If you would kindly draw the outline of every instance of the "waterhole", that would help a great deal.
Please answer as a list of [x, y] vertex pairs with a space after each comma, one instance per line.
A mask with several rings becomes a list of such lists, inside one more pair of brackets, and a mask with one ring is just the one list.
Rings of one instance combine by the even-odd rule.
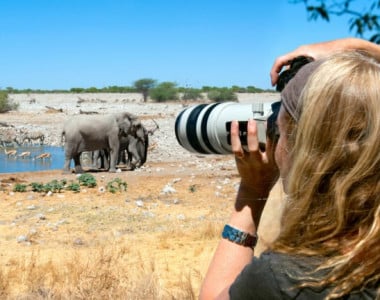
[[0, 173], [5, 173], [28, 172], [48, 170], [62, 169], [64, 162], [64, 148], [52, 146], [43, 145], [41, 146], [22, 146], [15, 148], [10, 147], [0, 148]]

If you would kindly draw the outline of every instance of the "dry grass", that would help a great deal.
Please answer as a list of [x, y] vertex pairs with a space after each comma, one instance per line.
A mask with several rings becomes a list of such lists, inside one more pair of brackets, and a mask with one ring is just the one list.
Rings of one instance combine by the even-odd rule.
[[[210, 245], [215, 244], [219, 236], [218, 226], [204, 224], [195, 238], [188, 232], [175, 231], [158, 234], [148, 239], [142, 236], [124, 240], [112, 245], [95, 248], [84, 247], [55, 250], [39, 250], [33, 247], [17, 258], [13, 257], [1, 262], [3, 267], [0, 273], [0, 293], [1, 299], [196, 299], [204, 272], [203, 268], [196, 262], [196, 258], [211, 254]], [[151, 238], [159, 242], [152, 244]], [[140, 247], [134, 247], [139, 241]], [[180, 249], [192, 250], [186, 251]]]
[[[96, 187], [79, 193], [66, 192], [48, 197], [42, 194], [32, 193], [11, 193], [12, 186], [17, 182], [49, 182], [53, 178], [60, 179], [62, 175], [58, 172], [11, 175], [0, 175], [0, 180], [5, 183], [0, 194], [0, 209], [2, 213], [0, 220], [0, 264], [3, 266], [0, 271], [0, 299], [197, 299], [200, 286], [228, 213], [235, 190], [233, 181], [218, 189], [219, 195], [215, 194], [215, 186], [221, 183], [217, 178], [212, 184], [208, 173], [197, 176], [181, 176], [181, 180], [173, 185], [177, 191], [173, 194], [162, 195], [161, 190], [168, 182], [172, 182], [172, 176], [154, 176], [142, 173], [133, 177], [128, 173], [128, 192], [112, 194], [108, 193], [100, 193]], [[100, 173], [95, 175], [101, 185], [118, 174]], [[19, 235], [26, 235], [26, 242], [16, 242]], [[38, 214], [43, 214], [46, 219], [38, 219]], [[136, 205], [136, 201], [141, 201], [143, 206]], [[145, 183], [149, 180], [149, 188]], [[30, 211], [30, 206], [36, 206]]]
[[[98, 188], [88, 189], [79, 193], [66, 192], [50, 196], [34, 193], [11, 193], [12, 186], [17, 182], [47, 182], [65, 177], [60, 171], [24, 173], [13, 175], [0, 174], [3, 185], [0, 191], [0, 262], [0, 299], [168, 299], [196, 299], [208, 266], [218, 242], [222, 228], [228, 218], [236, 193], [237, 176], [228, 170], [220, 170], [218, 175], [202, 171], [195, 176], [193, 172], [186, 174], [130, 172], [123, 175], [128, 184], [128, 191], [114, 194], [99, 192]], [[101, 172], [95, 174], [99, 185], [121, 175]], [[163, 186], [179, 177], [172, 186], [177, 190], [174, 194], [162, 194]], [[267, 228], [276, 229], [274, 214], [262, 219]], [[271, 210], [275, 211], [280, 202], [273, 202]], [[26, 236], [26, 241], [17, 241], [20, 235]], [[136, 204], [140, 200], [143, 206]], [[41, 213], [45, 218], [38, 218]]]

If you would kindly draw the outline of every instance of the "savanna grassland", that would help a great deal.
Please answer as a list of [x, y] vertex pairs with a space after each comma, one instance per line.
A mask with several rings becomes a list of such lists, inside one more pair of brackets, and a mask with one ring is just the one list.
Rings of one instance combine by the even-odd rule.
[[[160, 130], [152, 136], [152, 148], [148, 155], [148, 161], [141, 170], [110, 173], [104, 171], [90, 172], [96, 180], [96, 187], [81, 186], [79, 193], [67, 190], [51, 193], [31, 191], [30, 183], [37, 182], [45, 184], [55, 180], [77, 181], [78, 177], [74, 174], [62, 174], [62, 170], [0, 174], [0, 295], [1, 299], [196, 299], [214, 250], [217, 245], [222, 227], [228, 219], [239, 181], [232, 156], [213, 156], [190, 154], [176, 143], [172, 128], [176, 114], [182, 108], [180, 104], [144, 104], [130, 100], [124, 102], [121, 95], [112, 101], [104, 96], [89, 96], [79, 103], [77, 95], [70, 99], [57, 97], [56, 102], [45, 102], [44, 98], [37, 95], [22, 95], [15, 98], [20, 104], [19, 111], [1, 115], [0, 120], [15, 125], [35, 126], [51, 133], [58, 132], [60, 122], [80, 109], [101, 111], [117, 110], [120, 105], [147, 120], [154, 118], [160, 126]], [[256, 254], [265, 247], [265, 240], [270, 240], [277, 232], [281, 201], [281, 192], [279, 188], [274, 191], [264, 214], [260, 230], [261, 238]], [[117, 179], [125, 183], [126, 190], [109, 191], [106, 186]], [[28, 186], [26, 192], [13, 192], [18, 183]], [[45, 106], [64, 109], [53, 114]], [[28, 105], [31, 98], [35, 99], [34, 105]]]

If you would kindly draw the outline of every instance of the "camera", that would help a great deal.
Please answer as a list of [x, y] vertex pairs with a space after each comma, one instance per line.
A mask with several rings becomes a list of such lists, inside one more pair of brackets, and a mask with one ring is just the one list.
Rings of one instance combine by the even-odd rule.
[[275, 136], [277, 131], [275, 123], [280, 106], [280, 101], [277, 102], [258, 102], [243, 104], [244, 103], [229, 102], [206, 104], [200, 104], [189, 107], [180, 112], [175, 121], [175, 133], [177, 140], [182, 147], [191, 152], [206, 154], [228, 154], [232, 153], [231, 146], [231, 121], [236, 119], [239, 123], [239, 135], [244, 149], [247, 150], [247, 124], [249, 119], [254, 119], [257, 123], [259, 144], [264, 149], [267, 136]]

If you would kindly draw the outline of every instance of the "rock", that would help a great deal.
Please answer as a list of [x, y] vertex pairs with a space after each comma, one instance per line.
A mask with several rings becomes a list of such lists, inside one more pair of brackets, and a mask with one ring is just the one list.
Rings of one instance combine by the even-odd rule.
[[40, 213], [35, 216], [40, 220], [46, 220], [46, 218], [44, 214]]
[[17, 241], [18, 243], [27, 242], [28, 241], [28, 237], [25, 235], [21, 235], [17, 237]]
[[163, 188], [161, 193], [163, 194], [167, 194], [176, 193], [176, 190], [169, 184], [168, 184]]
[[144, 205], [143, 201], [142, 200], [139, 200], [135, 201], [135, 204], [139, 207], [143, 207]]

